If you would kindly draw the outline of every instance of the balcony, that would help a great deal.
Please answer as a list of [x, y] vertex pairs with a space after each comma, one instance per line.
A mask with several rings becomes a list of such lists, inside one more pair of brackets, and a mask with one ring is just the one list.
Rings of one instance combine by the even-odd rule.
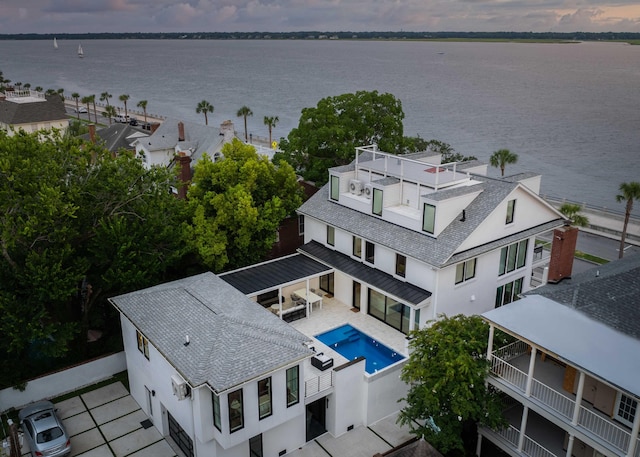
[[328, 390], [333, 386], [333, 370], [330, 370], [318, 376], [315, 376], [305, 379], [305, 398], [311, 397]]
[[[491, 375], [489, 382], [535, 410], [565, 430], [573, 430], [607, 449], [612, 455], [627, 455], [631, 438], [630, 430], [594, 408], [584, 401], [577, 406], [576, 423], [572, 424], [576, 407], [576, 396], [562, 389], [565, 367], [552, 360], [545, 360], [544, 353], [536, 360], [532, 379], [529, 381], [527, 372], [530, 362], [530, 347], [521, 340], [492, 352]], [[509, 429], [498, 433], [506, 441], [513, 444], [509, 437], [515, 432]], [[634, 456], [640, 457], [640, 443], [637, 444]], [[535, 453], [526, 455], [548, 455]]]

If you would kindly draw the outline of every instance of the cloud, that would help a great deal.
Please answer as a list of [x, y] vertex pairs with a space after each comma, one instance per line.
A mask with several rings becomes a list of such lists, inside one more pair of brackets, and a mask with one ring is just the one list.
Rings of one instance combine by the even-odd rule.
[[127, 0], [93, 0], [89, 1], [85, 0], [51, 0], [51, 5], [43, 9], [44, 12], [57, 13], [92, 13], [101, 12], [124, 11], [132, 11], [136, 8], [132, 5], [128, 4]]

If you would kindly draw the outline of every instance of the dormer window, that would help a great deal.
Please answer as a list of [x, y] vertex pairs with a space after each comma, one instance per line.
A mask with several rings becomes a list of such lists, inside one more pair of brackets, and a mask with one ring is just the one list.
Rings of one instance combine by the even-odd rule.
[[510, 224], [514, 221], [514, 217], [516, 200], [512, 200], [508, 201], [507, 208], [506, 220], [506, 224]]
[[340, 189], [340, 178], [337, 176], [331, 176], [330, 185], [330, 199], [336, 201], [340, 200], [339, 199]]
[[423, 225], [422, 230], [430, 234], [433, 234], [435, 229], [435, 218], [436, 206], [425, 203], [423, 213]]
[[383, 204], [383, 190], [375, 188], [373, 189], [372, 208], [372, 214], [379, 216], [383, 215], [382, 214]]

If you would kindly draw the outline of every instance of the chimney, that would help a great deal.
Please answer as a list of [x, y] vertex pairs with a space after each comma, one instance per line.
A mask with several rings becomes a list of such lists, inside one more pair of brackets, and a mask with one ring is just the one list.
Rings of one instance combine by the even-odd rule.
[[191, 157], [184, 152], [180, 152], [177, 159], [180, 168], [178, 174], [179, 179], [178, 198], [181, 199], [186, 199], [187, 189], [191, 179]]
[[184, 141], [185, 139], [184, 125], [183, 122], [179, 122], [178, 125], [178, 141]]
[[96, 128], [95, 124], [90, 124], [88, 125], [89, 133], [89, 137], [91, 142], [95, 144], [96, 142]]
[[159, 128], [160, 124], [158, 123], [154, 123], [150, 125], [150, 134], [156, 133], [154, 132]]
[[233, 121], [229, 120], [225, 120], [227, 121], [222, 122], [220, 128], [220, 136], [224, 136], [223, 140], [226, 144], [226, 142], [231, 142], [235, 134]]
[[578, 227], [566, 226], [559, 229], [554, 230], [553, 235], [551, 254], [548, 273], [548, 282], [554, 284], [559, 282], [563, 279], [571, 277], [578, 233]]

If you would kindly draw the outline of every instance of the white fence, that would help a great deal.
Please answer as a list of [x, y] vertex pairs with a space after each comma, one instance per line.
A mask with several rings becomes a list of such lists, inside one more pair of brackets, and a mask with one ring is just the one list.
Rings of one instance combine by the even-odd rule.
[[28, 382], [24, 391], [8, 388], [0, 391], [0, 413], [12, 408], [19, 408], [29, 403], [44, 399], [48, 399], [65, 394], [109, 378], [114, 375], [126, 370], [126, 360], [124, 351], [107, 356], [35, 379]]

